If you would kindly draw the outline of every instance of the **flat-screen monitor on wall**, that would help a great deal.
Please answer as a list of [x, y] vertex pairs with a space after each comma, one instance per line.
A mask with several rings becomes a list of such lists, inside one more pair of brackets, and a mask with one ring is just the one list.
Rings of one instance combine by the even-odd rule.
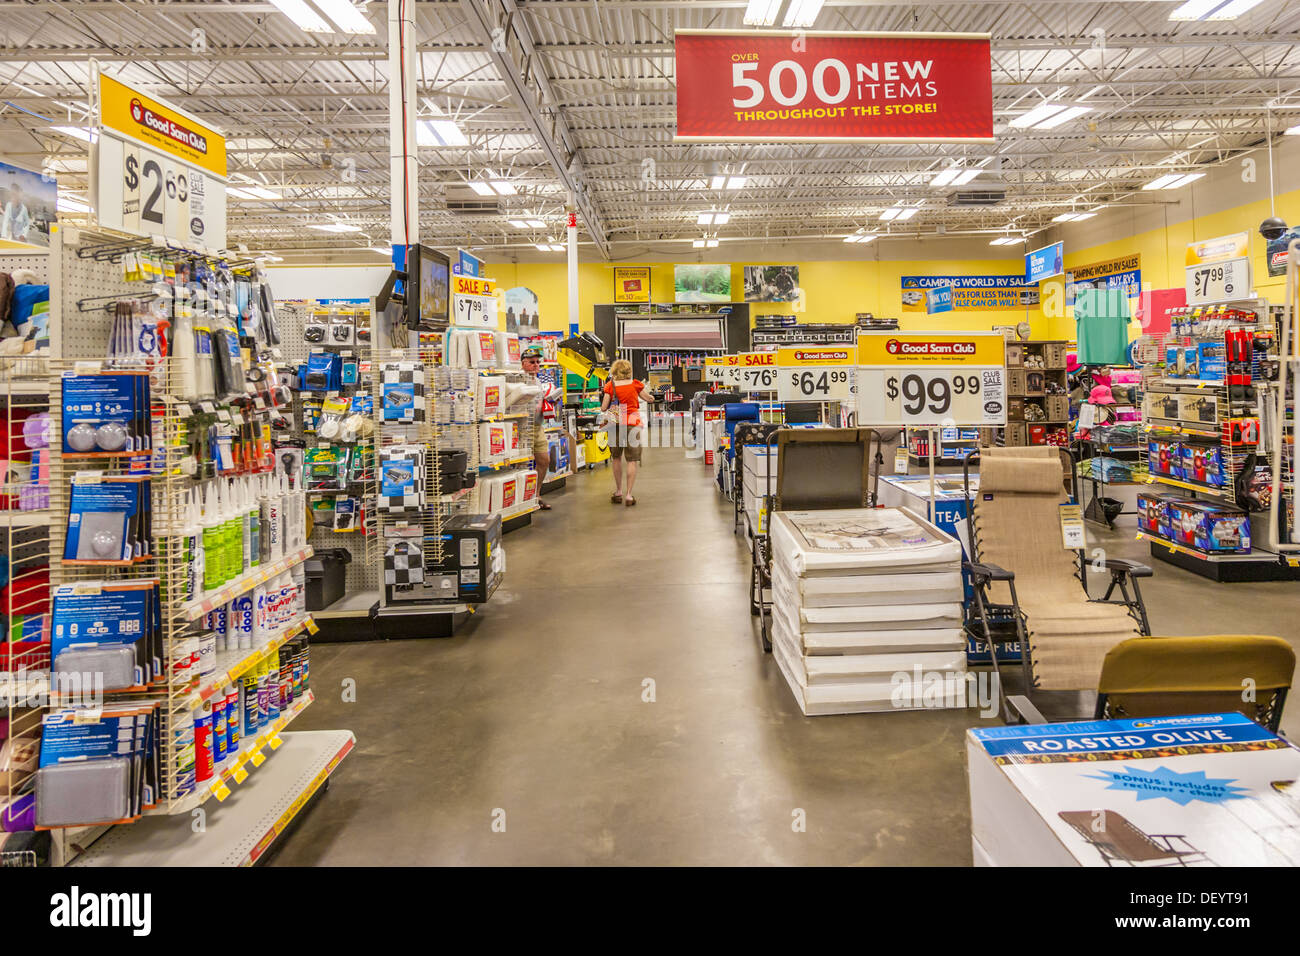
[[450, 262], [447, 256], [427, 246], [413, 245], [408, 248], [407, 277], [405, 294], [408, 328], [440, 328], [449, 325], [450, 293]]

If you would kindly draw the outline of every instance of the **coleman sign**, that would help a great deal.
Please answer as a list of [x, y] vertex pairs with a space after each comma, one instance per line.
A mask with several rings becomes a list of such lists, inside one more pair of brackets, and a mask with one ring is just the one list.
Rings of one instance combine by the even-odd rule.
[[990, 42], [988, 34], [897, 33], [832, 33], [769, 31], [724, 32], [686, 30], [675, 33], [677, 84], [677, 141], [993, 142]]

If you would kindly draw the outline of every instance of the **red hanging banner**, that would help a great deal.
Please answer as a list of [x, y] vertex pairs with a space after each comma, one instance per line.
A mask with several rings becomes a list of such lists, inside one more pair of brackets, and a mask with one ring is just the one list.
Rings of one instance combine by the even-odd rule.
[[779, 31], [682, 31], [675, 34], [677, 98], [676, 141], [855, 142], [993, 142], [993, 130], [990, 38], [985, 34], [895, 33], [810, 33]]

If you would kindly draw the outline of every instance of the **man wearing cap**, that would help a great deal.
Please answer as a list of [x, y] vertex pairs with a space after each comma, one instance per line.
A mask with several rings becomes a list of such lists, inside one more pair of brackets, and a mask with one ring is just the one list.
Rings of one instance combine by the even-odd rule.
[[542, 489], [549, 467], [549, 444], [543, 429], [556, 420], [556, 407], [562, 396], [561, 390], [550, 381], [539, 376], [543, 354], [542, 348], [530, 345], [521, 353], [521, 363], [523, 370], [533, 383], [542, 388], [533, 412], [534, 420], [534, 444], [535, 466], [538, 476], [538, 501], [540, 510], [553, 510], [542, 498]]

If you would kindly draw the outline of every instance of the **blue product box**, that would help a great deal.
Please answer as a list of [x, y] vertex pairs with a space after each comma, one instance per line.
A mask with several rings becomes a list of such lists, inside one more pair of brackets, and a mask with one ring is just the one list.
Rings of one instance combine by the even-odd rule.
[[1251, 549], [1251, 532], [1249, 515], [1234, 506], [1195, 501], [1176, 501], [1170, 503], [1171, 541], [1209, 553], [1249, 553]]
[[141, 490], [149, 486], [138, 481], [103, 481], [98, 483], [76, 482], [72, 483], [63, 557], [65, 561], [128, 561], [136, 556], [137, 527], [136, 520], [141, 511]]
[[[120, 689], [125, 686], [142, 686], [160, 675], [161, 663], [155, 655], [158, 605], [156, 579], [109, 582], [84, 582], [56, 586], [52, 598], [51, 659], [55, 672], [79, 672], [84, 668], [98, 667], [105, 662], [112, 666], [122, 666], [122, 659], [115, 655], [110, 646], [130, 646], [132, 654], [124, 663], [134, 672], [111, 681], [106, 675], [106, 689]], [[98, 649], [105, 653], [93, 654]]]
[[1159, 439], [1153, 439], [1148, 442], [1149, 464], [1149, 469], [1152, 474], [1162, 475], [1177, 479], [1183, 479], [1182, 456], [1181, 442]]
[[151, 443], [150, 411], [147, 373], [116, 373], [81, 375], [66, 372], [62, 378], [63, 451], [66, 456], [102, 457], [149, 450]]
[[1201, 380], [1210, 381], [1222, 381], [1226, 374], [1226, 346], [1222, 343], [1201, 343], [1196, 348], [1196, 377]]
[[1227, 484], [1227, 476], [1221, 447], [1214, 444], [1186, 442], [1181, 447], [1181, 468], [1183, 480], [1224, 488]]

